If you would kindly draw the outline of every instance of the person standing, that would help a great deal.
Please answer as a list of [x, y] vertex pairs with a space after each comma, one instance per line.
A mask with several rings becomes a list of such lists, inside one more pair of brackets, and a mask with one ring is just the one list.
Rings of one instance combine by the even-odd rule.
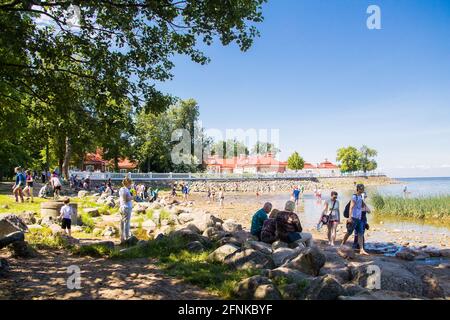
[[336, 239], [336, 232], [337, 226], [340, 222], [340, 204], [337, 199], [339, 194], [335, 191], [331, 191], [331, 199], [325, 202], [324, 209], [322, 215], [327, 215], [327, 223], [326, 221], [328, 231], [327, 235], [328, 237], [329, 245], [334, 246]]
[[221, 187], [219, 193], [219, 204], [220, 208], [223, 208], [224, 206], [224, 189], [225, 188]]
[[[363, 245], [365, 249], [365, 230], [369, 230], [369, 225], [367, 219], [367, 214], [371, 212], [370, 208], [366, 205], [367, 193], [365, 192], [361, 195], [363, 196], [363, 200], [362, 217], [361, 219], [364, 225], [363, 234]], [[353, 245], [352, 247], [355, 249], [360, 249], [357, 232], [355, 230], [355, 235]]]
[[72, 207], [70, 207], [69, 202], [70, 204], [70, 200], [69, 198], [65, 198], [63, 202], [64, 202], [64, 204], [61, 209], [59, 218], [62, 219], [62, 223], [61, 227], [70, 237], [71, 235], [71, 219], [73, 211]]
[[364, 191], [364, 185], [359, 183], [356, 187], [356, 194], [353, 195], [350, 203], [349, 214], [349, 218], [347, 221], [347, 231], [342, 242], [341, 246], [345, 245], [346, 242], [352, 233], [355, 231], [358, 236], [358, 242], [360, 249], [360, 255], [369, 255], [364, 249], [363, 240], [364, 242], [364, 230], [365, 226], [362, 220], [362, 215], [363, 207], [364, 203], [362, 195]]
[[261, 232], [264, 222], [264, 221], [268, 219], [268, 213], [270, 213], [272, 209], [272, 205], [270, 202], [266, 202], [263, 207], [263, 208], [260, 209], [253, 215], [251, 225], [251, 233], [252, 235], [257, 237], [259, 242], [260, 240], [261, 242]]
[[294, 189], [292, 194], [294, 199], [295, 204], [298, 208], [299, 203], [300, 193], [301, 192], [299, 188], [296, 186]]
[[51, 177], [51, 183], [53, 190], [53, 195], [54, 199], [58, 199], [60, 195], [60, 192], [62, 188], [62, 185], [60, 180], [56, 172], [54, 170]]
[[32, 204], [34, 199], [33, 196], [33, 184], [34, 180], [32, 172], [29, 170], [27, 170], [26, 173], [26, 186], [24, 190], [23, 191], [26, 196], [27, 196], [27, 200], [30, 199]]
[[130, 190], [132, 182], [129, 178], [125, 178], [122, 183], [122, 186], [119, 191], [119, 203], [120, 205], [119, 210], [121, 215], [120, 230], [120, 238], [122, 244], [131, 237], [130, 229], [130, 225], [132, 208], [132, 196]]
[[20, 198], [20, 202], [24, 203], [23, 188], [25, 188], [26, 183], [26, 179], [20, 167], [16, 167], [15, 169], [16, 175], [15, 184], [14, 184], [12, 189], [15, 197], [15, 201], [19, 203], [19, 196]]

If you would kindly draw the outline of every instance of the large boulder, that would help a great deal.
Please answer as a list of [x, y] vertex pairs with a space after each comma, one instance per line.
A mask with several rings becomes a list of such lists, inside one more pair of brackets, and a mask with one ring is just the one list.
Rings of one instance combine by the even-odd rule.
[[37, 221], [36, 217], [36, 213], [32, 211], [25, 211], [21, 213], [20, 212], [19, 216], [25, 224], [30, 225], [32, 225], [36, 223]]
[[312, 280], [314, 278], [311, 276], [306, 274], [299, 271], [295, 269], [291, 269], [286, 267], [279, 267], [277, 268], [269, 271], [267, 276], [271, 279], [284, 278], [288, 280], [290, 282], [299, 283], [308, 282]]
[[222, 227], [224, 231], [230, 232], [232, 233], [237, 232], [242, 230], [242, 225], [238, 223], [231, 219], [230, 219], [223, 221]]
[[251, 249], [253, 249], [260, 252], [265, 254], [268, 255], [272, 254], [272, 246], [269, 244], [263, 242], [250, 240], [252, 241], [250, 241], [245, 242], [242, 246], [242, 248]]
[[186, 245], [186, 249], [191, 252], [201, 252], [205, 250], [205, 248], [203, 244], [199, 241], [195, 241], [191, 242]]
[[17, 231], [0, 238], [0, 249], [1, 249], [10, 245], [16, 242], [23, 241], [24, 241], [25, 237], [24, 233], [20, 231]]
[[258, 286], [254, 293], [253, 298], [253, 299], [258, 300], [281, 300], [282, 298], [281, 294], [274, 284], [263, 284], [259, 286]]
[[289, 245], [286, 243], [278, 240], [278, 241], [273, 242], [272, 245], [272, 250], [274, 251], [280, 248], [289, 248]]
[[146, 232], [151, 232], [155, 231], [157, 227], [156, 223], [152, 220], [149, 219], [149, 220], [144, 221], [142, 224], [142, 228], [146, 230], [148, 231]]
[[268, 256], [260, 252], [253, 249], [244, 249], [236, 252], [230, 255], [225, 258], [224, 263], [231, 266], [236, 269], [270, 269], [274, 268], [274, 263], [272, 259]]
[[258, 288], [259, 286], [264, 285], [269, 285], [273, 283], [266, 277], [256, 275], [249, 278], [245, 279], [238, 283], [238, 284], [234, 290], [234, 295], [239, 298], [244, 299], [252, 299], [254, 296], [255, 292]]
[[[400, 263], [396, 263], [380, 260], [377, 260], [369, 262], [361, 263], [353, 262], [349, 264], [352, 282], [360, 285], [365, 288], [371, 289], [376, 288], [379, 279], [380, 289], [383, 290], [405, 292], [417, 296], [421, 296], [423, 291], [423, 285], [420, 277], [412, 273]], [[380, 270], [381, 274], [374, 272], [376, 269]]]
[[9, 270], [9, 265], [6, 259], [2, 258], [0, 258], [0, 277], [5, 276], [5, 275]]
[[204, 246], [208, 247], [212, 245], [209, 239], [187, 228], [184, 228], [173, 232], [169, 235], [172, 239], [179, 238], [186, 242], [190, 242], [197, 241], [201, 242]]
[[314, 276], [318, 276], [321, 268], [323, 267], [326, 261], [325, 255], [319, 248], [315, 247], [310, 247], [305, 250], [297, 257], [287, 263], [286, 267], [296, 269], [300, 271]]
[[281, 266], [287, 262], [298, 256], [302, 251], [303, 250], [302, 248], [298, 249], [283, 248], [279, 248], [273, 252], [272, 257], [274, 262], [277, 267]]
[[100, 216], [99, 209], [100, 208], [85, 208], [83, 211], [87, 214], [92, 217], [96, 217]]
[[5, 237], [5, 236], [14, 232], [20, 231], [21, 232], [27, 232], [28, 230], [27, 226], [23, 220], [21, 218], [14, 214], [8, 214], [6, 215], [1, 215], [0, 218], [0, 238]]
[[208, 257], [209, 262], [210, 261], [223, 262], [227, 256], [228, 256], [234, 253], [240, 249], [239, 247], [231, 244], [226, 244], [222, 246], [213, 251]]
[[24, 258], [30, 258], [35, 257], [37, 256], [37, 252], [25, 241], [16, 241], [11, 244], [11, 248], [13, 252], [13, 256], [15, 257]]
[[226, 232], [222, 230], [219, 230], [213, 227], [209, 227], [204, 230], [203, 235], [213, 241], [218, 241], [223, 238], [226, 237], [231, 237], [231, 233]]
[[338, 281], [332, 276], [326, 275], [327, 276], [320, 277], [313, 280], [307, 288], [306, 297], [304, 297], [308, 300], [337, 300], [339, 296], [341, 296], [346, 293], [344, 289]]
[[445, 293], [443, 289], [440, 285], [438, 279], [432, 274], [426, 274], [422, 276], [422, 280], [423, 288], [422, 295], [425, 297], [433, 299], [438, 298], [445, 298]]
[[249, 232], [243, 230], [239, 230], [231, 233], [232, 238], [236, 239], [240, 244], [242, 244], [248, 241], [257, 241], [258, 239]]
[[353, 249], [349, 247], [341, 247], [337, 250], [337, 254], [344, 259], [350, 260], [354, 260], [355, 258], [355, 253]]

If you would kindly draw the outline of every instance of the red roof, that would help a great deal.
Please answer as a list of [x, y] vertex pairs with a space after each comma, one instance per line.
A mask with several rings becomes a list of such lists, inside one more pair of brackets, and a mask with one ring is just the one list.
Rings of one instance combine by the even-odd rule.
[[340, 168], [336, 165], [326, 160], [326, 161], [321, 163], [316, 167], [319, 169], [336, 169]]
[[[98, 148], [97, 147], [96, 153], [87, 153], [85, 156], [84, 162], [89, 164], [96, 163], [100, 163], [106, 166], [108, 165], [113, 166], [114, 166], [114, 162], [113, 160], [107, 161], [103, 159], [103, 153], [102, 149]], [[128, 158], [121, 158], [118, 163], [119, 169], [134, 169], [137, 167], [137, 163], [129, 160]]]

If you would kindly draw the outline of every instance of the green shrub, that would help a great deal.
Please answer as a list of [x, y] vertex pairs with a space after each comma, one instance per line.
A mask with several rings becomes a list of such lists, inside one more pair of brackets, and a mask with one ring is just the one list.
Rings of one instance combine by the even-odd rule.
[[92, 232], [95, 227], [95, 223], [94, 219], [88, 214], [86, 213], [82, 213], [81, 212], [80, 217], [84, 231], [87, 233], [92, 233]]

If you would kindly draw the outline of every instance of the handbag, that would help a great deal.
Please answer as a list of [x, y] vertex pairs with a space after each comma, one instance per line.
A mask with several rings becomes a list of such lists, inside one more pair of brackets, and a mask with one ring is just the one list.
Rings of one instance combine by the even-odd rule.
[[333, 212], [336, 202], [335, 200], [333, 203], [333, 205], [331, 209], [329, 214], [327, 215], [322, 215], [321, 222], [324, 224], [328, 224], [328, 221], [329, 223], [331, 217], [331, 213]]

